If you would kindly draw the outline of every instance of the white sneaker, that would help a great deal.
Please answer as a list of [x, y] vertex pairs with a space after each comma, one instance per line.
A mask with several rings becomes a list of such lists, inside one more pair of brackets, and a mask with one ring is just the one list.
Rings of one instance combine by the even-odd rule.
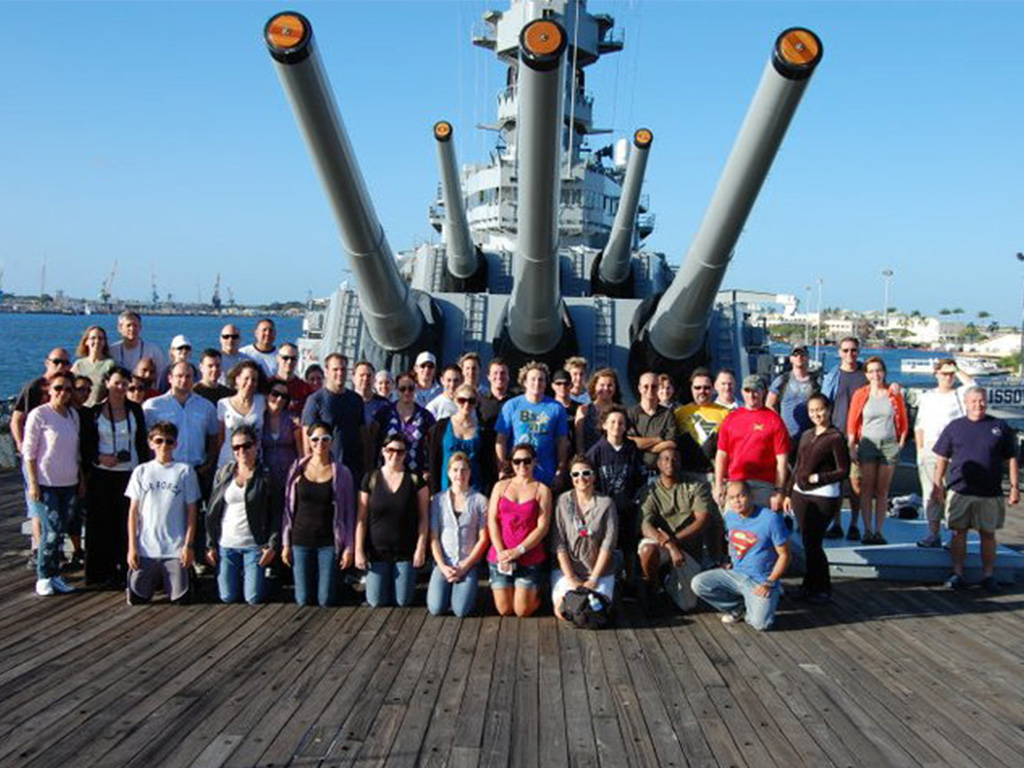
[[721, 622], [728, 625], [735, 624], [743, 622], [743, 615], [740, 613], [733, 613], [729, 612], [731, 613], [726, 613], [721, 616]]
[[36, 594], [42, 596], [53, 596], [55, 593], [54, 587], [52, 583], [53, 580], [49, 578], [37, 579], [35, 588]]
[[55, 592], [64, 594], [74, 592], [75, 588], [65, 582], [61, 577], [57, 576], [50, 579], [52, 588]]

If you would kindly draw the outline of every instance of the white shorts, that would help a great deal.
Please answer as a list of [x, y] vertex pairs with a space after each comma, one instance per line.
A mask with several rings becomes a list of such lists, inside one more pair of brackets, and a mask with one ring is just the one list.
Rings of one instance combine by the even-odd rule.
[[[558, 606], [567, 593], [572, 589], [570, 582], [559, 568], [552, 571], [551, 577], [552, 589], [552, 601], [555, 606]], [[614, 598], [615, 576], [614, 572], [601, 576], [597, 581], [595, 591], [603, 595], [611, 602]]]

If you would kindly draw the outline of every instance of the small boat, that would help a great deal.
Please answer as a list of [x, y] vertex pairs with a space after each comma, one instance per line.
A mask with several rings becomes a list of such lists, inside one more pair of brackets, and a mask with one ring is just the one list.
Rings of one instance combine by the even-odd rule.
[[938, 358], [906, 358], [900, 360], [900, 369], [901, 373], [923, 375], [929, 375], [933, 373], [935, 364]]
[[1008, 369], [999, 365], [997, 361], [990, 358], [978, 357], [957, 356], [955, 359], [958, 367], [966, 374], [973, 377], [1003, 375], [1008, 373]]

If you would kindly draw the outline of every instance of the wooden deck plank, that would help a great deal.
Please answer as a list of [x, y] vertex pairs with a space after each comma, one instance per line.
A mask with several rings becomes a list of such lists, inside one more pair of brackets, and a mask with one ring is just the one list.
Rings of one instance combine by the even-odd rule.
[[560, 694], [564, 711], [568, 758], [568, 765], [572, 768], [580, 768], [597, 765], [598, 759], [587, 684], [584, 678], [584, 666], [578, 639], [579, 634], [562, 622], [558, 622], [554, 630], [558, 641], [560, 673], [562, 684]]
[[458, 638], [439, 690], [435, 706], [421, 750], [419, 764], [425, 768], [441, 768], [448, 764], [459, 723], [459, 711], [470, 680], [472, 665], [482, 624], [481, 619], [471, 618], [460, 621]]
[[480, 764], [486, 768], [505, 768], [510, 765], [512, 726], [519, 634], [522, 622], [514, 617], [501, 619], [495, 658], [488, 699], [480, 755]]
[[[556, 623], [557, 619], [552, 616], [539, 620], [538, 659], [538, 714], [539, 722], [538, 745], [538, 761], [540, 768], [564, 768], [569, 762], [567, 735], [567, 723], [566, 703], [563, 697], [563, 680]], [[573, 702], [573, 706], [585, 706], [585, 700]]]
[[538, 668], [540, 619], [520, 622], [519, 642], [515, 670], [514, 696], [512, 713], [510, 765], [525, 768], [539, 768], [539, 677]]

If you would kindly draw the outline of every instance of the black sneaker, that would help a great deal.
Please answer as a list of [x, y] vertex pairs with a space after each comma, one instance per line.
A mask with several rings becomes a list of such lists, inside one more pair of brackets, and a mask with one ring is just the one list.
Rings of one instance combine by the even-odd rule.
[[842, 527], [838, 524], [833, 524], [826, 532], [824, 535], [824, 538], [829, 539], [841, 539], [844, 534]]
[[988, 576], [983, 579], [981, 583], [982, 588], [987, 592], [991, 594], [996, 594], [1002, 591], [994, 576]]
[[846, 537], [847, 541], [861, 541], [861, 535], [859, 529], [856, 525], [851, 525], [847, 532]]

